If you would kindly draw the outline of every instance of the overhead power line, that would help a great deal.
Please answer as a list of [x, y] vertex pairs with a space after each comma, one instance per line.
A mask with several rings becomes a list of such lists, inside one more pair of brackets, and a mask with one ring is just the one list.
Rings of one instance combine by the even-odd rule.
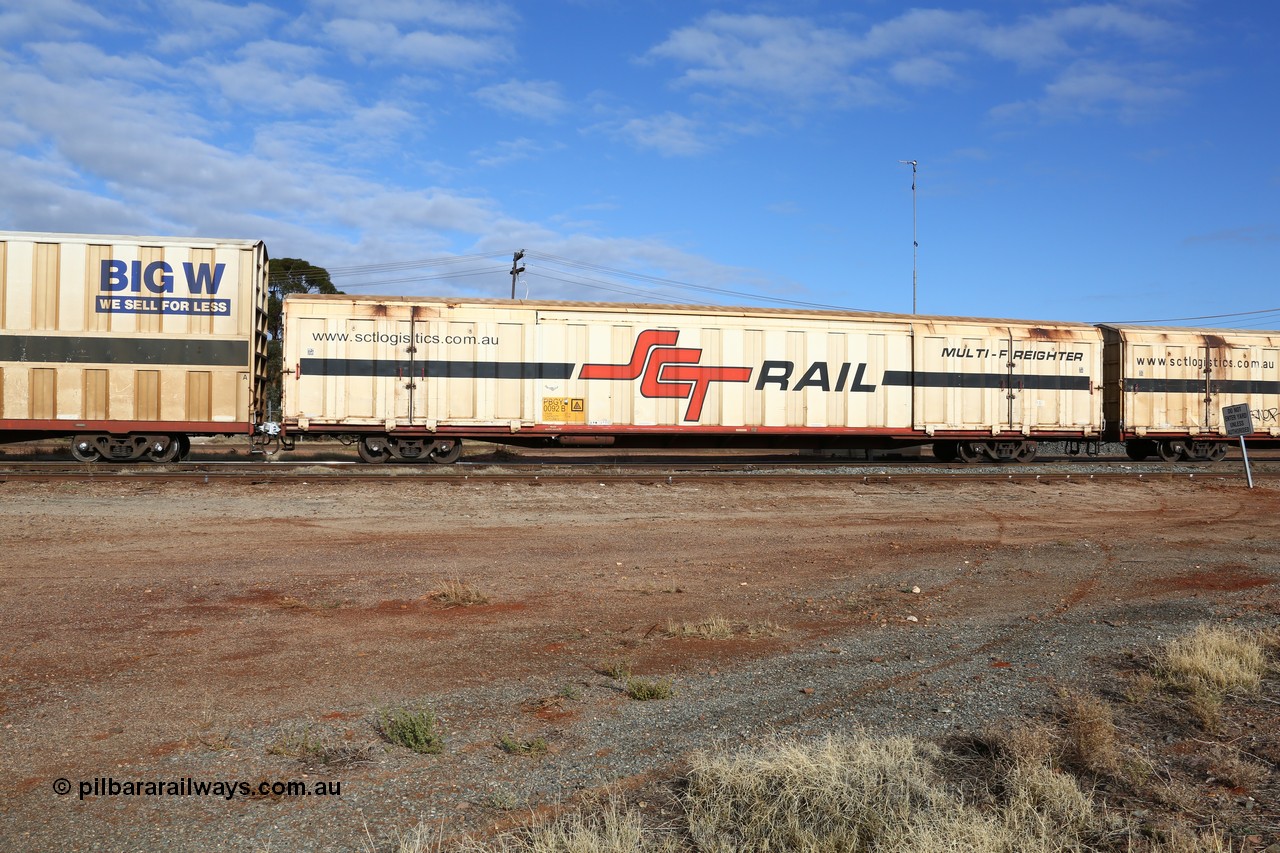
[[1243, 312], [1175, 318], [1139, 320], [1105, 321], [1111, 324], [1122, 325], [1160, 324], [1238, 318], [1250, 318], [1258, 320], [1265, 316], [1280, 317], [1280, 307], [1276, 307]]
[[[600, 273], [641, 282], [649, 282], [666, 288], [735, 297], [805, 308], [848, 311], [857, 310], [849, 307], [768, 296], [762, 294], [694, 284], [673, 279], [621, 270], [587, 262], [583, 262], [530, 250], [525, 253], [527, 258], [540, 259], [564, 266]], [[628, 291], [640, 295], [661, 295], [661, 291], [642, 288]], [[597, 279], [583, 276], [588, 281], [601, 282]]]
[[[541, 252], [530, 250], [522, 254], [526, 262], [539, 262], [528, 267], [527, 276], [568, 285], [618, 294], [644, 301], [695, 304], [708, 301], [702, 294], [710, 294], [722, 299], [744, 300], [748, 303], [767, 303], [805, 309], [855, 311], [849, 307], [765, 295], [755, 292], [715, 287], [647, 274], [628, 271]], [[502, 253], [479, 253], [417, 260], [329, 267], [313, 267], [274, 272], [269, 276], [272, 283], [314, 271], [324, 271], [344, 289], [362, 289], [503, 274], [525, 274], [525, 267], [506, 268]], [[401, 273], [420, 269], [424, 274], [380, 277], [390, 273]], [[476, 261], [493, 261], [494, 265], [476, 265]], [[465, 265], [463, 269], [451, 270], [447, 267]]]

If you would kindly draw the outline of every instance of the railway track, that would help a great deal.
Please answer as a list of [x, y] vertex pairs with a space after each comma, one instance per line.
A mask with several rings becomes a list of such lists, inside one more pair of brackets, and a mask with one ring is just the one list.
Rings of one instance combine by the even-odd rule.
[[[949, 482], [1074, 482], [1098, 480], [1194, 481], [1219, 483], [1245, 481], [1244, 469], [1238, 461], [1192, 464], [1137, 463], [1116, 461], [1064, 462], [973, 466], [916, 462], [899, 464], [797, 461], [782, 462], [664, 461], [628, 461], [624, 463], [572, 462], [463, 462], [450, 466], [401, 464], [369, 465], [348, 461], [204, 461], [165, 465], [139, 463], [114, 465], [35, 461], [0, 462], [0, 481], [43, 481], [196, 482], [233, 481], [280, 484], [328, 481], [433, 483], [439, 485], [525, 483], [652, 483], [721, 482], [926, 483]], [[1279, 461], [1263, 461], [1252, 464], [1254, 480], [1265, 482], [1280, 476]]]

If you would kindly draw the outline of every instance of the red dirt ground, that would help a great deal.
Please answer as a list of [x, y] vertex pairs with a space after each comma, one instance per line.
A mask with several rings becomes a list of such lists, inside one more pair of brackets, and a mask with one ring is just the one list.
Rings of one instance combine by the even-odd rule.
[[[494, 795], [516, 790], [522, 808], [563, 800], [608, 781], [664, 772], [686, 751], [722, 737], [734, 724], [819, 729], [833, 715], [890, 701], [926, 716], [967, 683], [1032, 685], [1071, 677], [1053, 668], [1090, 658], [1100, 628], [1139, 643], [1182, 630], [1194, 617], [1274, 622], [1280, 611], [1280, 491], [1192, 481], [969, 484], [507, 485], [343, 481], [319, 476], [304, 482], [151, 484], [117, 479], [47, 485], [0, 481], [0, 732], [3, 736], [0, 831], [3, 849], [207, 849], [211, 839], [243, 849], [375, 849], [422, 817], [459, 829], [508, 822]], [[295, 779], [343, 779], [342, 800], [77, 797], [79, 782], [100, 778]], [[371, 723], [381, 708], [430, 701], [450, 737], [443, 756], [384, 753]], [[300, 727], [374, 752], [363, 762], [316, 767], [280, 751], [281, 738]], [[609, 660], [625, 660], [634, 672], [676, 681], [676, 701], [633, 704], [598, 670]], [[667, 627], [714, 615], [731, 620], [738, 632], [729, 640], [674, 638]], [[543, 760], [503, 755], [493, 745], [503, 732], [546, 736], [552, 753]], [[487, 604], [449, 607], [437, 595], [452, 580], [487, 595]], [[812, 652], [818, 663], [790, 677], [768, 667]], [[860, 674], [824, 683], [821, 668], [856, 663]], [[60, 777], [74, 786], [66, 797], [50, 790]]]

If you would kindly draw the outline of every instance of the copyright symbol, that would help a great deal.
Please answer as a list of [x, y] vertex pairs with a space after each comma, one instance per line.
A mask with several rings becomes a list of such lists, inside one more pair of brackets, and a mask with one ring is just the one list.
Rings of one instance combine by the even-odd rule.
[[52, 784], [53, 791], [59, 795], [65, 795], [71, 792], [72, 784], [67, 778], [57, 778]]

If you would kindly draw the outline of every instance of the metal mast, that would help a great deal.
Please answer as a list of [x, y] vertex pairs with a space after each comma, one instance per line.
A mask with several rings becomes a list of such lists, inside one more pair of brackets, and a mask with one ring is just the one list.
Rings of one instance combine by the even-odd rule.
[[912, 169], [912, 211], [913, 233], [913, 268], [912, 291], [912, 314], [917, 314], [917, 295], [918, 279], [917, 264], [918, 248], [917, 225], [916, 186], [917, 160], [898, 160], [902, 164], [909, 164]]

